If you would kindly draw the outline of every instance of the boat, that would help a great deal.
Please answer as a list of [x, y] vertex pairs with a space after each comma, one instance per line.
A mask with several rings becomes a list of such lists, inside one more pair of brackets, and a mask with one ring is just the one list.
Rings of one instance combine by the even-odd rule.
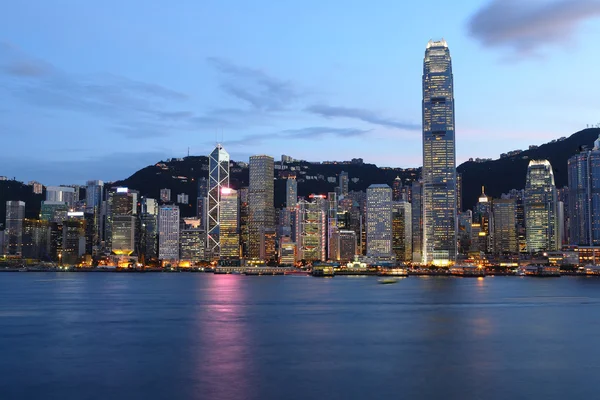
[[450, 269], [450, 274], [454, 276], [467, 277], [485, 277], [486, 273], [485, 268], [477, 266], [471, 265], [456, 265]]
[[378, 283], [383, 284], [393, 284], [398, 282], [399, 280], [399, 278], [381, 278], [383, 279], [378, 279]]
[[408, 273], [406, 269], [402, 268], [391, 268], [389, 269], [383, 269], [379, 271], [377, 275], [380, 276], [385, 276], [404, 277], [408, 277]]

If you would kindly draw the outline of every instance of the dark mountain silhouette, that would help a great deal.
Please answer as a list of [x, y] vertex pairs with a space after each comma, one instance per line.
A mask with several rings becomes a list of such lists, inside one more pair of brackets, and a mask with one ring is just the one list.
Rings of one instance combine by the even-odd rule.
[[[592, 148], [594, 140], [600, 135], [600, 128], [589, 128], [581, 131], [561, 140], [556, 140], [522, 152], [495, 160], [480, 162], [465, 162], [458, 167], [458, 172], [462, 174], [463, 190], [463, 209], [473, 208], [484, 185], [487, 195], [496, 198], [512, 189], [524, 189], [527, 166], [531, 159], [548, 159], [552, 165], [556, 184], [559, 188], [567, 185], [567, 159], [580, 151], [583, 145]], [[396, 176], [400, 176], [404, 184], [409, 183], [420, 175], [420, 168], [401, 169], [397, 168], [380, 168], [373, 164], [353, 163], [334, 163], [320, 164], [305, 162], [286, 164], [288, 170], [275, 170], [275, 207], [283, 207], [285, 200], [285, 173], [295, 173], [297, 177], [299, 196], [307, 196], [312, 193], [326, 193], [332, 191], [338, 185], [337, 178], [342, 170], [348, 172], [350, 180], [349, 190], [365, 190], [372, 183], [385, 183], [391, 186]], [[168, 160], [143, 168], [126, 179], [106, 184], [106, 187], [123, 186], [138, 190], [142, 196], [158, 199], [161, 188], [170, 188], [174, 202], [178, 193], [188, 194], [190, 203], [186, 206], [180, 204], [182, 216], [191, 216], [195, 214], [195, 201], [198, 192], [197, 181], [199, 177], [208, 177], [208, 156], [191, 156], [186, 158]], [[37, 217], [44, 195], [33, 195], [31, 187], [16, 181], [0, 181], [0, 216], [4, 216], [6, 200], [22, 200], [26, 202], [26, 215], [30, 218]], [[237, 189], [248, 185], [249, 172], [244, 163], [232, 162], [230, 185]], [[327, 178], [336, 178], [336, 182], [330, 182]]]

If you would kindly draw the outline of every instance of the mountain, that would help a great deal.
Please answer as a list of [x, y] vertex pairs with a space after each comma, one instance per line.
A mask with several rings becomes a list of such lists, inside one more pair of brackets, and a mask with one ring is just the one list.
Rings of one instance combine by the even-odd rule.
[[[584, 146], [591, 148], [595, 139], [600, 135], [600, 128], [590, 128], [578, 132], [567, 138], [562, 138], [527, 150], [511, 152], [497, 160], [465, 162], [458, 167], [458, 172], [462, 174], [462, 183], [463, 209], [471, 208], [476, 203], [483, 185], [487, 195], [496, 198], [512, 189], [524, 189], [527, 166], [531, 159], [548, 159], [552, 165], [557, 187], [567, 186], [567, 160]], [[286, 164], [288, 170], [275, 170], [275, 207], [283, 207], [285, 200], [285, 174], [291, 172], [297, 175], [299, 196], [307, 196], [312, 193], [326, 193], [334, 190], [340, 171], [347, 171], [350, 179], [349, 190], [364, 190], [372, 183], [385, 183], [391, 186], [397, 175], [405, 185], [420, 176], [420, 168], [380, 168], [375, 165], [356, 162], [311, 163], [302, 161]], [[183, 158], [167, 160], [145, 167], [124, 180], [106, 184], [107, 187], [124, 186], [140, 191], [141, 195], [158, 199], [161, 188], [170, 188], [173, 202], [179, 192], [189, 195], [190, 205], [180, 207], [182, 216], [193, 216], [195, 212], [195, 201], [198, 192], [197, 181], [199, 177], [208, 177], [208, 156], [191, 156]], [[6, 200], [22, 200], [26, 202], [26, 216], [32, 218], [38, 215], [43, 195], [34, 195], [29, 186], [13, 180], [0, 182], [0, 216], [4, 216]], [[248, 186], [249, 171], [245, 163], [233, 162], [230, 175], [230, 183], [233, 188]]]
[[556, 140], [522, 152], [518, 154], [501, 158], [496, 160], [484, 162], [466, 162], [460, 165], [457, 169], [462, 175], [463, 188], [462, 192], [463, 198], [463, 209], [472, 208], [481, 192], [481, 187], [485, 186], [486, 195], [496, 198], [512, 189], [521, 189], [525, 187], [527, 167], [530, 160], [547, 159], [552, 165], [557, 189], [568, 185], [567, 161], [573, 155], [578, 153], [584, 145], [592, 149], [593, 142], [600, 136], [600, 128], [588, 128], [561, 140]]

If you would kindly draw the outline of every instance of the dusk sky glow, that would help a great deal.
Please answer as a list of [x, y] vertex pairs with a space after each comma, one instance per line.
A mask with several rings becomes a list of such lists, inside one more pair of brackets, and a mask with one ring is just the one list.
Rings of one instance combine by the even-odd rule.
[[382, 166], [418, 168], [421, 164], [421, 80], [424, 51], [429, 39], [446, 39], [452, 56], [455, 90], [457, 163], [472, 157], [498, 157], [500, 153], [555, 139], [600, 122], [597, 71], [600, 60], [596, 40], [600, 35], [600, 0], [481, 0], [400, 2], [392, 0], [365, 1], [282, 1], [182, 0], [175, 2], [138, 0], [91, 2], [63, 0], [54, 2], [9, 2], [3, 6], [4, 21], [0, 25], [0, 131], [3, 147], [0, 175], [50, 184], [84, 183], [88, 179], [114, 180], [126, 178], [140, 168], [166, 158], [193, 155], [207, 155], [219, 139], [234, 160], [247, 161], [252, 154], [287, 155], [312, 161], [362, 159]]

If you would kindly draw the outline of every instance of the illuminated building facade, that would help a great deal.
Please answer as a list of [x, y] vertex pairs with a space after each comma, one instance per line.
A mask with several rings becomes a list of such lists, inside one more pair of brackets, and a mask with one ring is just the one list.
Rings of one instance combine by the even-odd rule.
[[296, 260], [296, 243], [293, 242], [289, 236], [284, 236], [280, 239], [279, 250], [279, 263], [283, 265], [294, 265]]
[[203, 177], [198, 178], [198, 192], [196, 204], [197, 209], [196, 215], [200, 220], [200, 226], [202, 229], [206, 229], [207, 217], [208, 193], [208, 180]]
[[569, 240], [571, 245], [592, 246], [600, 246], [600, 136], [595, 142], [592, 150], [585, 150], [578, 154], [571, 157], [568, 161], [568, 200]]
[[388, 257], [392, 255], [392, 190], [387, 184], [372, 184], [367, 189], [366, 222], [366, 228], [367, 236], [366, 240], [367, 246], [367, 256], [374, 257]]
[[337, 232], [338, 242], [338, 250], [337, 261], [343, 262], [347, 262], [352, 261], [357, 253], [357, 241], [356, 232], [349, 230], [341, 230]]
[[264, 155], [258, 155], [256, 156], [251, 156], [249, 162], [249, 181], [248, 204], [249, 209], [248, 222], [248, 233], [249, 237], [248, 250], [248, 254], [250, 258], [260, 258], [263, 239], [261, 236], [268, 232], [275, 231], [274, 187], [274, 158]]
[[411, 186], [412, 188], [411, 192], [412, 196], [411, 205], [411, 215], [412, 221], [411, 225], [412, 235], [412, 253], [413, 251], [412, 259], [413, 263], [421, 263], [422, 259], [423, 231], [423, 220], [422, 197], [422, 183], [419, 181], [413, 181]]
[[158, 257], [158, 203], [156, 199], [148, 198], [143, 198], [142, 203], [140, 219], [140, 255], [146, 260]]
[[135, 250], [135, 238], [138, 192], [124, 187], [112, 188], [108, 195], [107, 206], [107, 217], [105, 238], [107, 238], [107, 245], [114, 254], [130, 256]]
[[347, 172], [343, 171], [342, 170], [339, 176], [339, 184], [340, 192], [341, 196], [347, 196], [349, 193], [349, 176]]
[[101, 238], [101, 209], [104, 192], [104, 183], [100, 180], [88, 180], [86, 187], [86, 208], [85, 212], [90, 215], [86, 228], [89, 233], [89, 242], [88, 246], [92, 247], [99, 245]]
[[298, 196], [298, 190], [296, 176], [292, 175], [287, 177], [286, 184], [286, 207], [289, 209], [294, 209], [296, 205]]
[[242, 256], [244, 258], [248, 257], [249, 245], [249, 229], [248, 225], [249, 219], [248, 192], [248, 187], [238, 189], [238, 194], [240, 205], [240, 241]]
[[525, 193], [525, 218], [527, 251], [531, 253], [543, 251], [554, 251], [558, 249], [557, 237], [558, 229], [556, 211], [557, 195], [552, 167], [547, 160], [531, 160], [527, 170]]
[[205, 254], [206, 244], [206, 234], [204, 230], [200, 228], [187, 228], [180, 231], [180, 260], [193, 263], [208, 259]]
[[315, 261], [326, 261], [326, 247], [327, 217], [325, 196], [318, 196], [312, 195], [312, 201], [302, 200], [299, 201], [296, 208], [296, 241], [298, 245], [298, 260]]
[[411, 225], [412, 221], [411, 204], [406, 201], [403, 200], [392, 203], [392, 250], [398, 261], [412, 261], [412, 232]]
[[28, 219], [24, 219], [23, 226], [22, 251], [22, 257], [26, 259], [46, 260], [50, 260], [50, 223], [47, 221]]
[[273, 228], [261, 228], [260, 243], [260, 249], [259, 258], [263, 260], [277, 260], [278, 256], [277, 245], [277, 240], [276, 230]]
[[69, 219], [63, 222], [62, 235], [63, 233], [61, 252], [61, 261], [63, 265], [76, 265], [79, 261], [81, 256], [85, 254], [85, 221], [80, 219]]
[[67, 218], [67, 214], [69, 210], [67, 204], [63, 202], [53, 201], [42, 201], [40, 213], [40, 219], [46, 221], [52, 222], [61, 223]]
[[240, 253], [239, 217], [239, 203], [238, 192], [230, 188], [223, 187], [221, 190], [219, 224], [220, 222], [220, 258], [240, 258]]
[[22, 256], [23, 225], [25, 214], [25, 202], [21, 201], [6, 201], [6, 208], [5, 231], [5, 239], [6, 253], [9, 255], [18, 256]]
[[180, 211], [177, 205], [163, 205], [159, 207], [158, 214], [158, 259], [165, 261], [179, 261], [179, 245]]
[[229, 167], [230, 157], [221, 144], [217, 144], [213, 151], [209, 154], [209, 171], [208, 194], [207, 221], [207, 252], [214, 258], [219, 257], [220, 251], [220, 225], [219, 220], [222, 189], [229, 187]]
[[455, 126], [452, 67], [450, 53], [445, 39], [440, 41], [429, 41], [425, 53], [423, 75], [423, 165], [422, 173], [423, 185], [422, 201], [423, 205], [423, 264], [446, 265], [455, 261], [457, 249], [456, 232], [456, 216], [457, 208], [455, 146]]
[[514, 199], [494, 199], [492, 203], [493, 216], [494, 226], [493, 224], [494, 232], [493, 238], [494, 240], [494, 253], [499, 254], [511, 254], [518, 253], [517, 237], [516, 230], [516, 208]]

